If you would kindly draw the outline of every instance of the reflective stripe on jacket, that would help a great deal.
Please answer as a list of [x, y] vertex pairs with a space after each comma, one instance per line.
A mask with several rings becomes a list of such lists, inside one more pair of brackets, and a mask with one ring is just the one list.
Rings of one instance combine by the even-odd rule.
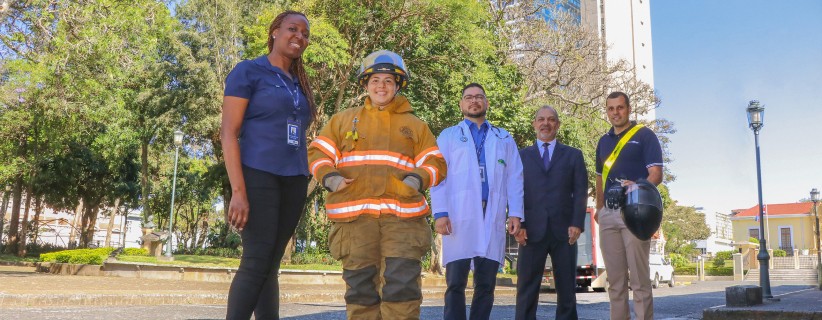
[[[368, 98], [363, 106], [346, 110], [334, 115], [308, 149], [309, 169], [316, 179], [322, 183], [329, 177], [338, 175], [355, 180], [344, 189], [329, 193], [326, 199], [326, 213], [331, 220], [340, 222], [356, 220], [361, 214], [391, 214], [405, 218], [428, 214], [430, 210], [422, 191], [438, 184], [446, 177], [446, 164], [437, 146], [435, 137], [426, 124], [411, 113], [412, 109], [405, 97], [397, 96], [390, 104], [381, 110], [372, 106]], [[401, 181], [408, 175], [416, 176], [420, 181], [422, 190], [416, 190]], [[354, 140], [354, 123], [358, 139]]]

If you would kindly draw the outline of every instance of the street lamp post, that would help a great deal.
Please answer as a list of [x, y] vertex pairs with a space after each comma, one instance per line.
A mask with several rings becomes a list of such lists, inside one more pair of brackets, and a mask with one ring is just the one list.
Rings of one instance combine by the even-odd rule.
[[767, 231], [764, 227], [763, 202], [762, 192], [761, 171], [759, 137], [759, 130], [763, 127], [764, 107], [760, 105], [759, 101], [753, 100], [749, 104], [746, 110], [748, 115], [749, 127], [754, 131], [755, 137], [756, 152], [757, 174], [758, 186], [759, 208], [760, 234], [760, 250], [757, 257], [760, 263], [760, 285], [762, 289], [763, 299], [774, 299], [771, 291], [769, 275], [769, 264], [770, 256], [767, 251], [767, 246], [766, 239], [764, 235]]
[[173, 133], [174, 137], [175, 151], [175, 161], [173, 183], [172, 187], [171, 204], [168, 233], [167, 246], [167, 250], [165, 254], [166, 260], [173, 260], [172, 247], [172, 235], [174, 216], [174, 202], [176, 189], [177, 164], [178, 160], [179, 148], [182, 143], [184, 133], [178, 130]]
[[816, 253], [818, 259], [817, 263], [818, 281], [818, 289], [822, 291], [822, 252], [820, 252], [820, 226], [819, 221], [818, 210], [817, 206], [819, 201], [819, 196], [820, 192], [814, 187], [810, 193], [814, 208], [814, 212], [816, 219], [816, 234], [817, 238], [815, 243], [817, 250], [817, 255]]
[[11, 185], [6, 184], [5, 188], [5, 192], [3, 201], [2, 208], [0, 208], [0, 251], [1, 253], [3, 248], [2, 243], [2, 235], [4, 227], [4, 219], [8, 204], [9, 196], [11, 189]]

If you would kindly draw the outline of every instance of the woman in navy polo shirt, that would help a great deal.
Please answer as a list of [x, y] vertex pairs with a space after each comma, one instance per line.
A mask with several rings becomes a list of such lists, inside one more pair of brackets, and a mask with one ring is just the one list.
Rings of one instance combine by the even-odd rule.
[[256, 319], [278, 319], [279, 295], [277, 274], [287, 243], [294, 233], [303, 210], [309, 177], [305, 131], [316, 117], [317, 109], [301, 57], [309, 41], [309, 24], [305, 14], [294, 11], [285, 11], [274, 19], [269, 27], [268, 55], [238, 63], [226, 78], [221, 131], [222, 143], [226, 166], [232, 189], [228, 218], [231, 225], [240, 230], [244, 250], [239, 269], [230, 287], [226, 319], [249, 319], [254, 312]]

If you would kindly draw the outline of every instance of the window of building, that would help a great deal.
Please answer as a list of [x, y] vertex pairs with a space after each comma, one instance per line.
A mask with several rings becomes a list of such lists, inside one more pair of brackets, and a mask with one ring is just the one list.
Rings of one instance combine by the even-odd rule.
[[759, 233], [759, 229], [757, 228], [753, 228], [748, 230], [749, 232], [749, 237], [757, 239], [760, 239]]

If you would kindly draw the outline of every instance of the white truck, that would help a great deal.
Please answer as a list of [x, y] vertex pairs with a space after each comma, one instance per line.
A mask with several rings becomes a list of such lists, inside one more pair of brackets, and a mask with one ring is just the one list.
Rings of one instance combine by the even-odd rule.
[[[598, 224], [592, 218], [594, 211], [593, 207], [586, 210], [585, 224], [586, 228], [577, 241], [577, 250], [576, 261], [577, 269], [576, 280], [577, 286], [586, 289], [589, 287], [598, 292], [603, 292], [607, 291], [608, 286], [606, 269], [600, 247], [600, 240], [598, 232]], [[650, 271], [650, 277], [653, 287], [657, 288], [661, 282], [667, 283], [672, 288], [675, 283], [675, 278], [672, 266], [665, 260], [663, 255], [652, 253], [649, 258]], [[544, 276], [543, 285], [554, 289], [554, 283], [552, 273], [551, 256], [547, 258]]]

